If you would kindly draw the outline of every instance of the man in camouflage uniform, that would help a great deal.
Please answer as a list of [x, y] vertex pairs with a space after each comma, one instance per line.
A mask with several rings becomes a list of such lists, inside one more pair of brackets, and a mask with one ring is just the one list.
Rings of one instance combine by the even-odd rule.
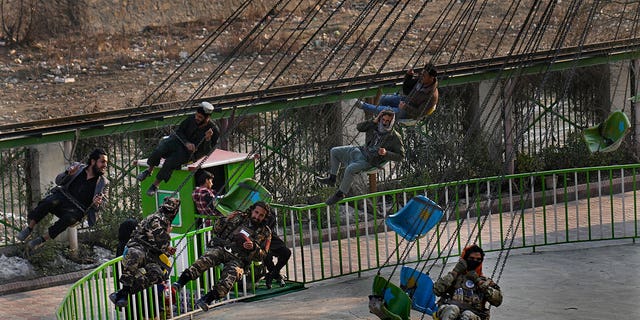
[[109, 295], [110, 300], [119, 308], [126, 307], [128, 296], [141, 291], [154, 284], [158, 284], [168, 279], [170, 274], [171, 266], [168, 260], [162, 261], [175, 253], [176, 249], [170, 246], [172, 223], [180, 207], [180, 200], [175, 198], [166, 198], [157, 212], [142, 220], [138, 225], [127, 245], [122, 263], [123, 272], [118, 281], [123, 285], [120, 290]]
[[498, 307], [502, 302], [503, 297], [499, 286], [490, 279], [482, 275], [482, 262], [484, 258], [484, 252], [478, 245], [471, 245], [464, 250], [458, 263], [454, 266], [453, 270], [436, 281], [433, 288], [433, 292], [441, 298], [438, 302], [439, 307], [436, 315], [439, 320], [489, 320], [489, 310], [487, 307], [487, 302], [491, 305]]
[[216, 235], [209, 244], [210, 249], [187, 269], [183, 271], [178, 280], [173, 284], [178, 290], [190, 281], [196, 279], [207, 270], [219, 264], [225, 264], [219, 280], [206, 295], [202, 296], [196, 303], [203, 311], [207, 311], [211, 302], [226, 296], [237, 279], [241, 278], [244, 272], [243, 268], [252, 262], [262, 261], [266, 256], [269, 249], [271, 238], [270, 228], [265, 223], [265, 219], [270, 211], [268, 205], [263, 202], [257, 202], [245, 212], [235, 211], [225, 218], [218, 219], [213, 229]]

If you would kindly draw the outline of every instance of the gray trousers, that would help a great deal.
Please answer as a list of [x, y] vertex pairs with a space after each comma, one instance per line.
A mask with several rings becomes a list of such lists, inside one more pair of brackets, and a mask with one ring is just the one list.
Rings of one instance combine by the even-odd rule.
[[338, 146], [340, 147], [335, 147], [330, 150], [330, 174], [336, 175], [341, 164], [345, 166], [344, 175], [339, 187], [339, 190], [344, 193], [348, 193], [355, 176], [363, 171], [372, 167], [372, 165], [368, 163], [365, 157], [360, 150], [359, 147], [353, 146]]

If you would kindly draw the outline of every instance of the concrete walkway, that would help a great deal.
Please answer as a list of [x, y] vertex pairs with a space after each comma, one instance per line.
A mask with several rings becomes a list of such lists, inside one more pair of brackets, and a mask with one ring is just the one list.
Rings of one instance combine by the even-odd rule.
[[[539, 249], [536, 253], [512, 252], [499, 283], [503, 290], [505, 298], [502, 307], [492, 309], [492, 320], [503, 320], [524, 319], [528, 320], [567, 319], [593, 320], [612, 319], [635, 319], [640, 312], [638, 297], [640, 293], [640, 278], [636, 277], [640, 259], [640, 245], [627, 242], [598, 243], [603, 247], [596, 247], [592, 244], [565, 245]], [[368, 311], [368, 298], [374, 273], [368, 273], [359, 278], [351, 276], [310, 285], [307, 290], [255, 302], [239, 303], [219, 307], [199, 315], [195, 319], [246, 319], [378, 319]], [[490, 274], [495, 264], [495, 257], [489, 257], [485, 263], [485, 272]], [[422, 314], [412, 310], [412, 319], [421, 319]], [[432, 274], [437, 275], [440, 267], [434, 267]]]
[[[640, 244], [634, 244], [629, 241], [608, 242], [564, 245], [538, 249], [535, 253], [523, 250], [513, 251], [508, 260], [499, 283], [504, 291], [504, 302], [501, 307], [492, 309], [492, 320], [530, 319], [567, 319], [593, 320], [612, 319], [635, 319], [640, 312], [640, 305], [637, 298], [640, 294], [640, 278], [636, 277], [640, 259]], [[260, 301], [225, 305], [197, 315], [196, 319], [326, 319], [378, 319], [368, 312], [368, 299], [374, 272], [369, 272], [360, 277], [348, 276], [309, 285], [308, 289]], [[0, 320], [28, 320], [55, 319], [55, 312], [62, 298], [67, 292], [70, 284], [0, 296]], [[490, 274], [495, 264], [495, 256], [488, 256], [485, 265], [485, 273]], [[422, 314], [413, 311], [412, 319], [421, 319]], [[440, 270], [437, 265], [431, 273], [436, 276]]]
[[5, 320], [31, 320], [56, 319], [55, 313], [59, 305], [71, 286], [70, 284], [41, 289], [16, 293], [0, 296], [0, 319]]

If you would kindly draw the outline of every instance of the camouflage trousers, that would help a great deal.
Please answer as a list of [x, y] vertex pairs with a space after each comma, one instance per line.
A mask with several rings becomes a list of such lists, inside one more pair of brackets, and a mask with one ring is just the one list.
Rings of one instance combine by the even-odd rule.
[[471, 311], [467, 310], [463, 311], [456, 305], [448, 304], [440, 305], [436, 314], [439, 320], [481, 320], [481, 317], [480, 317]]
[[208, 250], [187, 269], [182, 273], [190, 279], [194, 280], [201, 276], [205, 272], [211, 268], [219, 264], [223, 264], [224, 266], [220, 275], [220, 279], [210, 290], [217, 292], [217, 297], [224, 297], [230, 291], [237, 279], [241, 278], [244, 272], [243, 266], [245, 264], [243, 260], [221, 247], [217, 247], [217, 246]]
[[131, 288], [131, 294], [141, 291], [155, 284], [158, 284], [167, 279], [162, 268], [159, 264], [148, 259], [146, 250], [135, 247], [127, 248], [127, 252], [122, 262], [122, 266], [123, 270], [119, 280], [122, 285]]

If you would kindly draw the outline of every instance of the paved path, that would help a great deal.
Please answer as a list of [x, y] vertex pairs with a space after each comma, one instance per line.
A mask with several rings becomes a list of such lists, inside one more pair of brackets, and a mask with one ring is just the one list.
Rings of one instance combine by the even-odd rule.
[[23, 292], [0, 296], [0, 319], [5, 320], [32, 320], [55, 319], [55, 312], [69, 288], [71, 284]]
[[[529, 320], [566, 319], [570, 320], [635, 319], [640, 312], [640, 305], [637, 298], [640, 293], [640, 278], [635, 276], [640, 262], [640, 244], [630, 244], [628, 240], [625, 244], [609, 242], [607, 246], [582, 248], [586, 245], [567, 245], [539, 249], [537, 253], [515, 253], [509, 258], [500, 282], [505, 296], [502, 307], [492, 309], [492, 320], [523, 319]], [[368, 312], [368, 298], [374, 273], [368, 273], [360, 278], [350, 276], [310, 285], [307, 290], [255, 302], [230, 304], [201, 314], [195, 319], [241, 319], [245, 320], [256, 319], [378, 319]], [[412, 310], [412, 319], [421, 319], [421, 313]], [[488, 256], [486, 266], [493, 266], [496, 260]], [[439, 272], [439, 268], [433, 268], [432, 274]]]
[[[501, 307], [493, 309], [492, 320], [523, 319], [531, 320], [542, 319], [594, 320], [609, 319], [634, 319], [640, 312], [640, 305], [637, 301], [640, 291], [640, 278], [635, 276], [640, 262], [640, 244], [619, 241], [598, 243], [582, 244], [565, 245], [538, 249], [536, 253], [521, 250], [512, 254], [507, 263], [500, 283], [505, 295], [504, 303]], [[226, 305], [197, 315], [196, 319], [285, 319], [376, 319], [368, 310], [367, 301], [374, 273], [368, 272], [361, 277], [349, 276], [312, 284], [305, 290], [255, 302]], [[55, 319], [55, 311], [70, 285], [62, 285], [54, 287], [0, 296], [0, 320], [24, 320]], [[490, 271], [496, 260], [489, 255], [484, 269]], [[420, 319], [421, 315], [413, 310], [412, 319]], [[439, 273], [439, 267], [434, 267], [432, 274]]]

